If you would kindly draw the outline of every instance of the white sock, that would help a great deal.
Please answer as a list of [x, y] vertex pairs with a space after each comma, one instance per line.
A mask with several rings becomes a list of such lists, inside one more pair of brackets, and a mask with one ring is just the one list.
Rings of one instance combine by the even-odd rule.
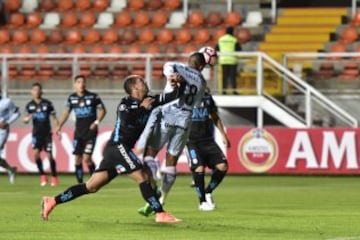
[[146, 156], [144, 159], [144, 163], [150, 168], [152, 176], [155, 181], [160, 180], [160, 178], [158, 178], [158, 174], [157, 174], [159, 167], [159, 165], [157, 161], [151, 156]]

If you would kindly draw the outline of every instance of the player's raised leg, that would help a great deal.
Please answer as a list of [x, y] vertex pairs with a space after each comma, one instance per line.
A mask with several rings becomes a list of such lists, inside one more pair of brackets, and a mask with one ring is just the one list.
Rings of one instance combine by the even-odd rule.
[[102, 187], [108, 183], [113, 178], [118, 174], [116, 172], [112, 173], [112, 178], [109, 178], [109, 174], [108, 171], [103, 171], [94, 173], [92, 176], [86, 183], [80, 183], [72, 186], [63, 192], [54, 197], [50, 197], [46, 196], [42, 198], [42, 208], [41, 215], [44, 220], [48, 220], [49, 215], [54, 208], [58, 205], [71, 201], [83, 195], [96, 192]]

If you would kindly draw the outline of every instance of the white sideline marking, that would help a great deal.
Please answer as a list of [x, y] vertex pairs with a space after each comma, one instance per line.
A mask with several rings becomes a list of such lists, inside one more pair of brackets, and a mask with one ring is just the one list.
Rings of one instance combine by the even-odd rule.
[[325, 240], [360, 240], [360, 236], [355, 236], [353, 237], [343, 237], [331, 238]]

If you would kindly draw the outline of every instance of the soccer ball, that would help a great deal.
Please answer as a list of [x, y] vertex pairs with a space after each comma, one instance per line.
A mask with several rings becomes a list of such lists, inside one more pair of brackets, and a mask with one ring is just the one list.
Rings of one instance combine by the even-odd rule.
[[214, 48], [207, 46], [203, 47], [198, 51], [201, 53], [203, 53], [205, 60], [206, 64], [212, 66], [214, 66], [217, 62], [217, 54]]

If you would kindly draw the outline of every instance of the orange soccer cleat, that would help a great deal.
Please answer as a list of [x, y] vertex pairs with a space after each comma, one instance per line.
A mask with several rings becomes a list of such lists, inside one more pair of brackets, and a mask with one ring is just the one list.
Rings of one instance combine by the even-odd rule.
[[48, 220], [48, 217], [52, 210], [55, 208], [56, 204], [55, 199], [54, 197], [49, 197], [45, 196], [42, 198], [41, 209], [41, 215], [43, 219], [44, 220]]
[[159, 212], [161, 213], [156, 213], [156, 215], [155, 222], [158, 223], [174, 223], [181, 222], [182, 220], [175, 217], [169, 213], [167, 212]]

